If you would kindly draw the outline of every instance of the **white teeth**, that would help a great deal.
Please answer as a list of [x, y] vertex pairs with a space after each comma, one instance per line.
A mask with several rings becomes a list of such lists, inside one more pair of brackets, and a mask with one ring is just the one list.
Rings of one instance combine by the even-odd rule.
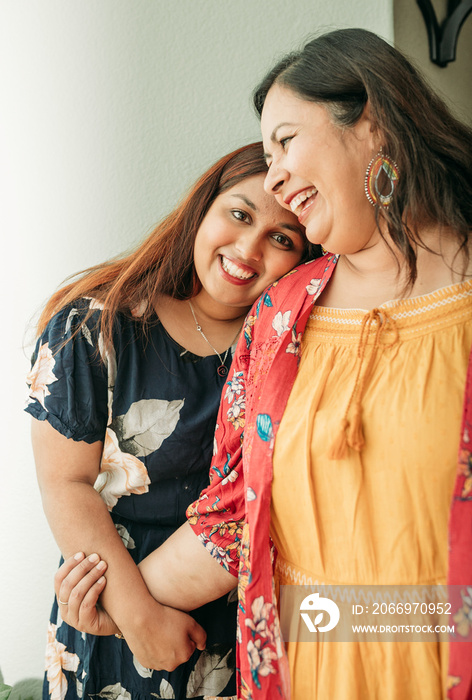
[[254, 277], [257, 273], [250, 273], [237, 266], [237, 265], [225, 257], [221, 255], [221, 263], [224, 270], [229, 274], [234, 277], [238, 279], [245, 280]]
[[305, 201], [310, 197], [317, 193], [317, 189], [313, 187], [312, 189], [305, 190], [294, 197], [290, 202], [290, 206], [291, 210], [295, 213], [296, 209]]

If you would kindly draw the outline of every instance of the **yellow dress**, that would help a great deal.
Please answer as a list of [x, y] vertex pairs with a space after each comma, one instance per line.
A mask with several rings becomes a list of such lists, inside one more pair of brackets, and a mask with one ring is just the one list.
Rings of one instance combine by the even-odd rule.
[[[447, 523], [456, 469], [467, 361], [472, 343], [472, 280], [419, 297], [386, 303], [378, 309], [388, 320], [373, 354], [377, 322], [366, 326], [361, 340], [362, 323], [367, 311], [315, 307], [303, 336], [300, 368], [275, 440], [270, 531], [278, 551], [276, 578], [279, 584], [318, 583], [360, 585], [443, 584], [447, 575]], [[439, 700], [443, 697], [447, 668], [447, 644], [407, 642], [290, 642], [287, 646], [292, 678], [292, 700]], [[349, 447], [345, 458], [333, 460], [327, 457], [345, 413], [350, 420], [356, 396], [361, 406], [365, 444], [359, 452]], [[359, 352], [365, 358], [359, 373]]]

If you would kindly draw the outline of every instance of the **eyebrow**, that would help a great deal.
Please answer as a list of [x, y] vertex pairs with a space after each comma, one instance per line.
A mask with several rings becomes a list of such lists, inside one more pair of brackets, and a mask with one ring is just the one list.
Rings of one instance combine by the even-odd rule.
[[302, 238], [305, 239], [305, 236], [301, 229], [294, 225], [284, 222], [277, 225], [280, 226], [278, 227], [287, 229], [297, 234]]
[[242, 200], [252, 209], [257, 212], [257, 208], [255, 204], [247, 197], [243, 194], [233, 193], [235, 194], [231, 194], [232, 197], [236, 197], [241, 199]]

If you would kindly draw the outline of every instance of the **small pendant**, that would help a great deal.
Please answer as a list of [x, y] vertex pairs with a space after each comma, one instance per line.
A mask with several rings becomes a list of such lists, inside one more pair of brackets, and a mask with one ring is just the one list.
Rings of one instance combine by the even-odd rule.
[[226, 376], [228, 372], [228, 370], [226, 366], [222, 364], [222, 365], [219, 366], [217, 370], [218, 375], [222, 377]]

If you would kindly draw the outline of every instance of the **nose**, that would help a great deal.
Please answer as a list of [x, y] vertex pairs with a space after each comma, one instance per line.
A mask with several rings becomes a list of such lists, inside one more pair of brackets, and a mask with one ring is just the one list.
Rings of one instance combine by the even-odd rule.
[[238, 236], [235, 245], [236, 249], [241, 257], [242, 261], [259, 261], [262, 257], [262, 248], [260, 234], [255, 230], [253, 229]]
[[280, 194], [282, 188], [289, 176], [288, 171], [273, 162], [272, 162], [270, 166], [264, 182], [264, 190], [270, 195]]

